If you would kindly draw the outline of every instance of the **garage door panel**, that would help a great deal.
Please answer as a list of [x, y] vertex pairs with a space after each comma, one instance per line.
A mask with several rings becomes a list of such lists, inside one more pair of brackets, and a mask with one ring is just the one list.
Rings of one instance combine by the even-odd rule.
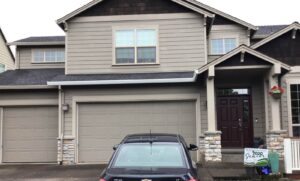
[[37, 162], [56, 162], [57, 158], [57, 147], [58, 125], [58, 108], [54, 106], [47, 107], [14, 107], [4, 108], [3, 131], [3, 162], [13, 162], [24, 163], [28, 162], [32, 163]]
[[109, 159], [113, 151], [112, 147], [117, 144], [128, 134], [143, 133], [147, 133], [151, 131], [153, 133], [178, 133], [184, 136], [188, 143], [196, 143], [196, 116], [195, 101], [171, 101], [169, 102], [143, 102], [127, 103], [79, 104], [79, 118], [78, 122], [79, 128], [79, 162], [84, 163], [106, 163]]

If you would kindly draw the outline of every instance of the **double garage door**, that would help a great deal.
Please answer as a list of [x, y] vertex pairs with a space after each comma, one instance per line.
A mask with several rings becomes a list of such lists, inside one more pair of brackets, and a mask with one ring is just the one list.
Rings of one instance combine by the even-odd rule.
[[2, 139], [3, 146], [2, 153], [2, 162], [7, 163], [26, 163], [49, 162], [57, 162], [57, 146], [58, 124], [58, 107], [38, 107], [11, 107], [3, 108]]
[[78, 105], [78, 139], [79, 143], [78, 152], [78, 163], [107, 163], [113, 151], [112, 149], [114, 145], [118, 144], [127, 134], [142, 133], [149, 133], [150, 131], [153, 133], [178, 133], [182, 135], [188, 143], [196, 144], [196, 110], [194, 101], [170, 101], [166, 102], [145, 102], [123, 103], [99, 103], [95, 104], [87, 103], [82, 103]]

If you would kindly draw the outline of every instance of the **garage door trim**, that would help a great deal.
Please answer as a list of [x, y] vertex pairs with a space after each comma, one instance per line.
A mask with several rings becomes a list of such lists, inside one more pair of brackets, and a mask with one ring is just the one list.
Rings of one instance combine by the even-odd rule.
[[[72, 106], [72, 137], [74, 137], [76, 142], [75, 149], [75, 163], [80, 164], [79, 161], [78, 147], [79, 143], [79, 137], [78, 132], [79, 134], [78, 120], [79, 122], [78, 115], [78, 104], [83, 103], [102, 103], [135, 102], [150, 102], [179, 101], [195, 101], [196, 117], [196, 140], [198, 144], [199, 142], [199, 137], [201, 133], [200, 99], [200, 93], [198, 94], [178, 94], [156, 95], [117, 95], [103, 96], [77, 96], [73, 97]], [[199, 152], [197, 152], [197, 159], [199, 162]]]

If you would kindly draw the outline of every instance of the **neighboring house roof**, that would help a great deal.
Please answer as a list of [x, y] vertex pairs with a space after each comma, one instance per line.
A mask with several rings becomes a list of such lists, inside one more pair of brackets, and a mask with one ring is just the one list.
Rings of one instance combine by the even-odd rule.
[[[214, 18], [215, 14], [222, 16], [230, 20], [249, 28], [249, 29], [256, 30], [257, 30], [257, 27], [251, 24], [237, 18], [218, 10], [199, 2], [195, 0], [170, 0], [172, 1], [201, 14], [203, 14], [211, 18]], [[63, 17], [57, 20], [57, 23], [62, 27], [65, 22], [79, 14], [88, 9], [103, 1], [104, 0], [94, 0], [89, 3], [79, 8]]]
[[4, 86], [8, 86], [27, 85], [47, 85], [47, 81], [48, 81], [59, 75], [64, 75], [64, 69], [21, 69], [17, 70], [9, 70], [1, 74], [0, 75], [0, 87]]
[[0, 29], [0, 35], [4, 41], [4, 43], [8, 46], [6, 46], [9, 53], [13, 61], [15, 61], [14, 55], [13, 54], [10, 48], [7, 44], [7, 41], [1, 28]]
[[86, 75], [60, 75], [55, 77], [51, 80], [48, 81], [48, 85], [62, 85], [66, 86], [77, 85], [107, 85], [130, 84], [135, 84], [168, 83], [178, 83], [193, 82], [197, 79], [194, 71], [188, 72], [175, 72], [153, 73], [141, 73], [119, 74], [108, 74]]
[[266, 25], [264, 26], [258, 26], [258, 29], [255, 33], [253, 37], [253, 39], [261, 39], [265, 38], [270, 35], [289, 26], [290, 25]]
[[9, 45], [42, 45], [65, 45], [65, 36], [40, 36], [38, 37], [30, 37], [23, 39], [19, 40], [9, 43]]
[[295, 22], [285, 28], [282, 29], [272, 34], [266, 38], [258, 42], [251, 46], [251, 48], [255, 49], [265, 44], [282, 35], [292, 30], [298, 30], [299, 32], [300, 28], [300, 24], [297, 22]]
[[245, 45], [242, 45], [237, 48], [226, 54], [203, 66], [197, 70], [197, 73], [200, 74], [208, 70], [210, 66], [215, 66], [238, 54], [241, 53], [248, 53], [252, 55], [268, 62], [274, 64], [280, 64], [281, 67], [287, 70], [290, 70], [290, 66], [279, 61], [273, 58], [259, 52]]

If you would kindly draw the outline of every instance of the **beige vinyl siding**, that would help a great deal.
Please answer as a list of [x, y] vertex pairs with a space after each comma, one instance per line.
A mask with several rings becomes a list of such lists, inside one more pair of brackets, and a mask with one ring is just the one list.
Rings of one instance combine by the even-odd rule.
[[[172, 94], [188, 95], [193, 94], [198, 94], [200, 95], [198, 86], [187, 85], [183, 86], [160, 85], [160, 86], [149, 86], [142, 85], [144, 86], [119, 87], [112, 87], [110, 88], [106, 87], [96, 88], [77, 89], [66, 88], [64, 89], [65, 93], [65, 104], [72, 105], [73, 97], [80, 96], [99, 96], [103, 95], [110, 96], [117, 95], [115, 96], [122, 95], [126, 95], [130, 96], [135, 95], [157, 95], [161, 96], [162, 101], [163, 100], [165, 96]], [[72, 115], [73, 111], [72, 106], [70, 106], [69, 111], [65, 112], [64, 116], [65, 122], [65, 127], [64, 129], [66, 138], [67, 137], [71, 137], [72, 135]], [[201, 122], [201, 124], [207, 124], [202, 122]]]
[[237, 38], [237, 42], [238, 44], [237, 46], [244, 44], [244, 45], [250, 45], [250, 38], [247, 34], [248, 30], [244, 27], [237, 25], [213, 25], [209, 36], [209, 40], [207, 45], [208, 47], [208, 62], [210, 62], [221, 56], [215, 55], [211, 55], [211, 49], [210, 45], [211, 39], [217, 38], [221, 38], [223, 37], [227, 38], [231, 37], [233, 38]]
[[[18, 47], [17, 50], [17, 61], [19, 61], [19, 69], [35, 69], [52, 68], [63, 68], [65, 67], [65, 63], [32, 63], [32, 50], [37, 48], [27, 47]], [[63, 48], [61, 47], [52, 47], [55, 48]]]
[[8, 91], [0, 91], [0, 108], [1, 106], [1, 102], [4, 101], [14, 101], [17, 103], [21, 103], [20, 100], [23, 100], [27, 102], [38, 100], [57, 100], [58, 102], [58, 91], [54, 89], [55, 90], [33, 90], [23, 91], [25, 90], [15, 91], [12, 90]]
[[[95, 21], [81, 22], [77, 21], [69, 23], [68, 38], [67, 37], [68, 49], [68, 57], [67, 70], [68, 74], [84, 74], [107, 73], [134, 72], [148, 72], [171, 71], [189, 71], [202, 66], [205, 62], [204, 43], [204, 34], [203, 17], [199, 15], [182, 13], [183, 18], [180, 18], [181, 14], [176, 16], [176, 18], [163, 18], [142, 20], [143, 15], [138, 16], [139, 20], [123, 21]], [[158, 35], [159, 61], [160, 65], [150, 65], [144, 66], [140, 65], [136, 66], [112, 66], [113, 60], [113, 27], [134, 27], [136, 26], [141, 27], [146, 26], [158, 26]]]
[[0, 64], [4, 64], [5, 65], [7, 70], [14, 69], [14, 61], [11, 56], [7, 46], [6, 45], [3, 38], [2, 37], [1, 35], [0, 38]]

